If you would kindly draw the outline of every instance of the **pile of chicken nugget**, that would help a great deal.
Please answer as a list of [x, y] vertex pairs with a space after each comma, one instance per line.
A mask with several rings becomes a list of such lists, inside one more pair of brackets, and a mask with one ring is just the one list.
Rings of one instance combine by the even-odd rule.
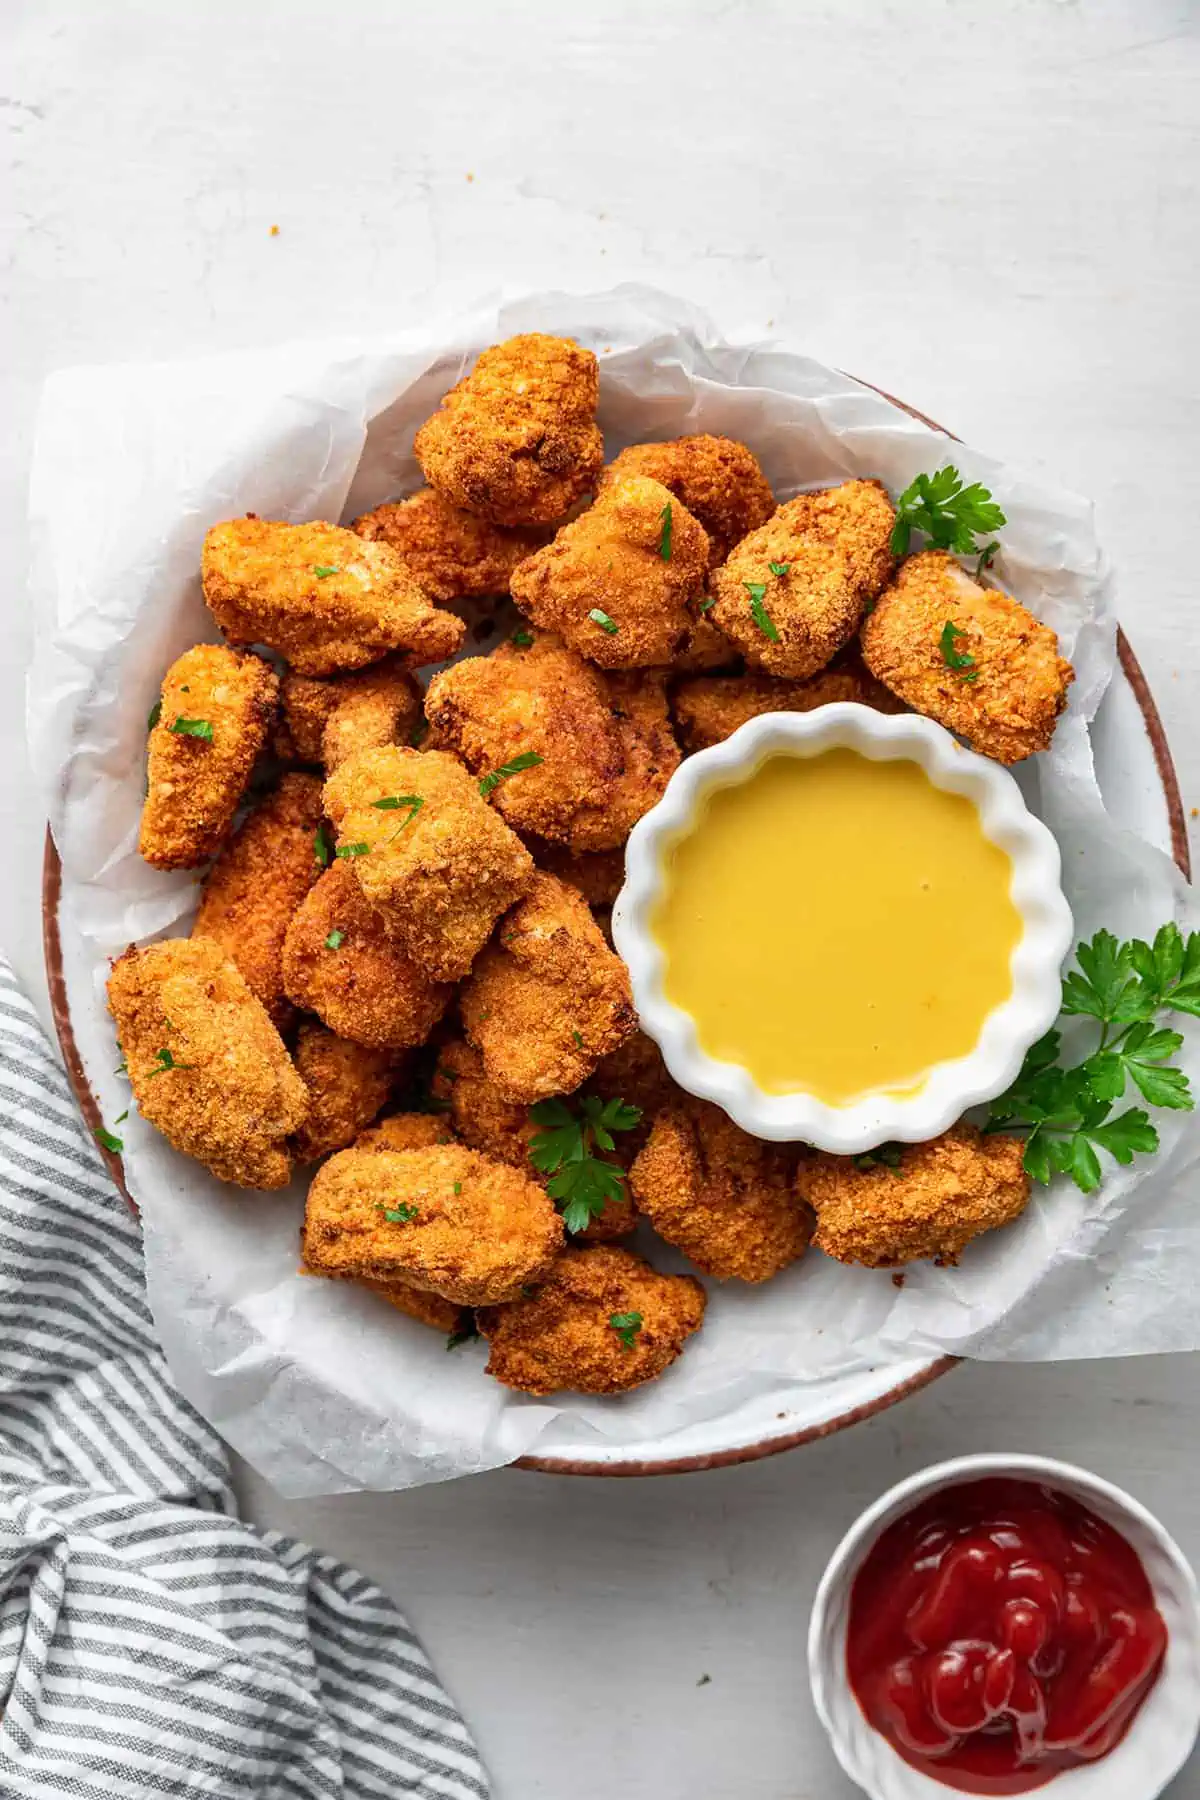
[[[679, 761], [765, 711], [806, 711], [836, 699], [925, 712], [1005, 764], [1047, 746], [1072, 675], [1051, 631], [1000, 589], [982, 587], [942, 551], [892, 558], [893, 505], [882, 483], [855, 479], [778, 504], [750, 446], [713, 435], [631, 446], [604, 465], [597, 358], [569, 339], [527, 334], [486, 350], [414, 438], [427, 487], [343, 526], [236, 518], [209, 530], [201, 559], [204, 597], [225, 642], [191, 648], [167, 670], [150, 732], [140, 854], [160, 870], [207, 869], [191, 936], [131, 948], [114, 964], [107, 992], [140, 1114], [217, 1177], [246, 1189], [278, 1189], [309, 1167], [300, 1275], [356, 1283], [455, 1342], [476, 1331], [489, 1341], [488, 1374], [522, 1392], [620, 1393], [663, 1374], [704, 1320], [706, 1290], [694, 1276], [660, 1271], [624, 1242], [642, 1219], [708, 1278], [760, 1284], [817, 1247], [838, 1260], [886, 1269], [921, 1257], [952, 1263], [974, 1235], [1017, 1218], [1029, 1199], [1019, 1140], [965, 1125], [877, 1162], [759, 1141], [674, 1085], [638, 1020], [606, 927], [631, 827], [658, 801]], [[572, 1234], [532, 1151], [548, 1101], [625, 1121], [603, 1157], [616, 1170], [608, 1201]], [[469, 609], [494, 617], [510, 597], [522, 618], [490, 650], [459, 661]], [[979, 673], [969, 685], [953, 679], [936, 641], [950, 615]]]

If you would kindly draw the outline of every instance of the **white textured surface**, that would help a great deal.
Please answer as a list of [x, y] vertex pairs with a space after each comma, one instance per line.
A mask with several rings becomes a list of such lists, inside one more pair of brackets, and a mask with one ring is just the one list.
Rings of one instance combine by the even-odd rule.
[[[1195, 294], [1200, 234], [1200, 23], [1188, 0], [825, 0], [666, 0], [567, 7], [553, 0], [443, 0], [434, 8], [376, 0], [199, 0], [174, 8], [148, 0], [8, 0], [2, 14], [6, 391], [2, 517], [8, 604], [0, 706], [6, 865], [0, 936], [33, 986], [41, 979], [37, 895], [41, 837], [20, 739], [24, 481], [33, 398], [44, 371], [67, 362], [159, 357], [342, 329], [374, 330], [500, 285], [589, 287], [639, 277], [691, 295], [730, 328], [766, 328], [905, 397], [980, 445], [1098, 499], [1102, 533], [1122, 576], [1121, 610], [1162, 705], [1187, 803], [1200, 798], [1200, 727], [1192, 697], [1200, 650], [1193, 543], [1200, 387]], [[285, 1506], [248, 1483], [258, 1513], [358, 1560], [403, 1599], [477, 1728], [501, 1800], [850, 1800], [810, 1710], [802, 1668], [806, 1610], [823, 1559], [853, 1513], [901, 1473], [961, 1449], [1030, 1448], [1089, 1464], [1145, 1499], [1196, 1559], [1200, 1546], [1193, 1429], [1197, 1360], [1035, 1368], [969, 1368], [851, 1435], [751, 1468], [659, 1482], [576, 1482], [512, 1473], [403, 1497]], [[1172, 1800], [1200, 1800], [1196, 1764], [1172, 1787]]]

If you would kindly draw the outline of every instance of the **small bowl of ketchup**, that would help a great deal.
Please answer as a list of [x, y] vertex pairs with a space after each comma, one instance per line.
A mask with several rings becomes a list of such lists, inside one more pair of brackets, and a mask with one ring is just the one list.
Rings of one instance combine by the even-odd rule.
[[1155, 1800], [1189, 1756], [1200, 1726], [1200, 1605], [1194, 1573], [1170, 1535], [1135, 1499], [1086, 1470], [1036, 1456], [976, 1455], [939, 1464], [896, 1486], [862, 1516], [834, 1552], [815, 1599], [808, 1639], [814, 1702], [844, 1770], [875, 1800], [954, 1800], [954, 1796], [1010, 1796], [1045, 1790], [1049, 1800]]

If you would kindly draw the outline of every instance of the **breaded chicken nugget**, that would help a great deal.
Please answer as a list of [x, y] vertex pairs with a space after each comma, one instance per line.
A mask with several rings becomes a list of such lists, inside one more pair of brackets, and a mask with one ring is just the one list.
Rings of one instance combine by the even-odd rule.
[[802, 1257], [813, 1233], [812, 1213], [793, 1188], [796, 1154], [783, 1145], [764, 1142], [742, 1131], [715, 1105], [683, 1096], [655, 1117], [649, 1140], [634, 1162], [630, 1178], [639, 1210], [649, 1217], [658, 1233], [707, 1274], [759, 1284]]
[[538, 866], [578, 890], [593, 909], [607, 909], [613, 905], [625, 880], [624, 846], [611, 850], [576, 853], [566, 846], [538, 841], [532, 849]]
[[705, 616], [710, 607], [711, 595], [695, 603], [696, 616], [691, 622], [687, 636], [672, 660], [672, 670], [679, 675], [692, 675], [728, 671], [740, 665], [741, 659], [736, 647]]
[[211, 858], [226, 836], [276, 711], [279, 679], [262, 659], [205, 643], [185, 652], [166, 673], [148, 742], [147, 792], [141, 819], [139, 849], [143, 859], [160, 869], [195, 868]]
[[504, 918], [491, 945], [483, 952], [460, 992], [460, 1013], [468, 1037], [481, 1053], [487, 1075], [510, 1098], [526, 1102], [571, 1092], [591, 1074], [597, 1063], [635, 1028], [628, 974], [623, 963], [609, 948], [581, 895], [549, 874], [536, 873], [526, 897]]
[[517, 1298], [523, 1286], [536, 1281], [549, 1270], [564, 1238], [560, 1218], [543, 1190], [517, 1170], [458, 1145], [399, 1152], [353, 1148], [336, 1155], [320, 1168], [309, 1191], [303, 1237], [306, 1263], [317, 1272], [352, 1275], [374, 1281], [403, 1281], [462, 1305], [500, 1304]]
[[345, 676], [325, 680], [288, 673], [281, 681], [282, 718], [275, 742], [276, 753], [284, 759], [323, 765], [328, 773], [356, 751], [407, 742], [422, 716], [423, 696], [416, 682], [396, 658], [387, 658], [367, 669]]
[[1012, 1222], [1026, 1209], [1032, 1185], [1023, 1165], [1024, 1142], [1013, 1136], [980, 1133], [973, 1125], [962, 1123], [927, 1143], [891, 1146], [895, 1158], [864, 1165], [866, 1158], [839, 1157], [813, 1151], [802, 1156], [797, 1177], [798, 1192], [817, 1212], [813, 1244], [838, 1261], [882, 1268], [928, 1258], [939, 1264], [955, 1264], [967, 1244], [977, 1235]]
[[353, 1144], [386, 1103], [399, 1073], [399, 1061], [392, 1051], [376, 1049], [340, 1037], [317, 1022], [307, 1021], [300, 1025], [294, 1056], [295, 1065], [308, 1090], [310, 1102], [308, 1116], [293, 1141], [294, 1154], [300, 1162], [309, 1162]]
[[589, 490], [603, 463], [603, 440], [595, 422], [599, 390], [597, 358], [569, 338], [524, 333], [483, 351], [471, 372], [444, 397], [440, 408], [417, 432], [413, 446], [428, 483], [454, 503], [507, 528], [556, 523]]
[[339, 833], [339, 852], [349, 863], [363, 893], [378, 912], [398, 948], [433, 980], [453, 980], [466, 975], [499, 916], [530, 887], [535, 869], [529, 852], [480, 793], [479, 784], [452, 755], [392, 747], [359, 753], [343, 762], [325, 785], [325, 806]]
[[619, 1099], [639, 1109], [643, 1117], [638, 1125], [618, 1138], [622, 1160], [628, 1165], [647, 1140], [654, 1120], [660, 1112], [683, 1103], [687, 1097], [670, 1076], [656, 1043], [638, 1028], [624, 1042], [600, 1061], [585, 1085], [585, 1091], [607, 1100]]
[[689, 751], [697, 751], [722, 742], [748, 720], [773, 712], [806, 712], [831, 703], [854, 702], [891, 714], [904, 710], [903, 703], [872, 677], [856, 655], [846, 651], [835, 663], [804, 681], [789, 681], [752, 671], [739, 675], [693, 678], [676, 683], [672, 698], [672, 709], [678, 734]]
[[321, 876], [293, 917], [285, 935], [282, 968], [285, 994], [301, 1009], [316, 1013], [331, 1031], [358, 1044], [378, 1049], [399, 1050], [424, 1043], [454, 996], [451, 987], [431, 980], [389, 935], [344, 862], [337, 862]]
[[679, 1355], [685, 1342], [702, 1325], [706, 1293], [693, 1277], [658, 1273], [636, 1253], [613, 1245], [593, 1248], [564, 1250], [536, 1292], [502, 1308], [487, 1308], [478, 1315], [478, 1327], [491, 1346], [487, 1372], [509, 1388], [541, 1396], [565, 1390], [601, 1394], [624, 1392], [661, 1376]]
[[217, 943], [207, 939], [167, 939], [140, 949], [130, 948], [114, 964], [108, 982], [108, 1002], [136, 1103], [143, 1118], [161, 1132], [177, 1150], [204, 1163], [217, 1178], [250, 1188], [281, 1188], [291, 1178], [286, 1139], [303, 1125], [308, 1107], [308, 1093], [264, 1007]]
[[507, 594], [512, 569], [546, 540], [541, 530], [506, 531], [477, 514], [464, 510], [428, 486], [404, 501], [384, 504], [354, 521], [352, 529], [362, 537], [385, 542], [396, 551], [426, 594], [434, 601]]
[[207, 875], [191, 936], [215, 940], [238, 968], [277, 1026], [287, 1025], [292, 1011], [283, 993], [282, 956], [284, 938], [291, 919], [320, 872], [313, 842], [321, 819], [321, 782], [314, 776], [287, 773], [272, 793], [246, 818]]
[[569, 848], [578, 853], [610, 851], [622, 847], [634, 825], [660, 800], [682, 757], [672, 729], [666, 694], [665, 675], [653, 670], [607, 675], [605, 683], [621, 750], [621, 769], [605, 793], [579, 809], [572, 820], [568, 838]]
[[683, 505], [662, 485], [643, 477], [629, 477], [608, 486], [589, 510], [560, 529], [552, 542], [517, 566], [511, 578], [511, 594], [522, 611], [538, 626], [559, 632], [568, 645], [605, 669], [668, 666], [694, 626], [687, 604], [702, 592], [709, 555], [707, 534]]
[[871, 673], [911, 706], [960, 735], [973, 749], [1006, 765], [1048, 748], [1075, 671], [1059, 653], [1056, 634], [1004, 591], [980, 587], [947, 552], [927, 551], [908, 558], [862, 628], [862, 651]]
[[359, 1134], [353, 1146], [358, 1149], [398, 1151], [436, 1147], [457, 1142], [456, 1136], [446, 1117], [430, 1113], [396, 1113], [380, 1119], [377, 1123]]
[[453, 1337], [478, 1335], [473, 1328], [473, 1317], [470, 1310], [437, 1295], [400, 1282], [381, 1282], [368, 1280], [360, 1284], [386, 1301], [397, 1310], [420, 1323]]
[[896, 516], [886, 490], [876, 481], [853, 480], [833, 488], [799, 495], [779, 508], [769, 521], [742, 541], [709, 580], [715, 603], [706, 615], [753, 665], [773, 675], [800, 681], [822, 669], [853, 636], [865, 611], [889, 579], [894, 565], [889, 543]]
[[234, 644], [262, 643], [285, 656], [297, 672], [317, 677], [359, 668], [393, 651], [401, 651], [410, 667], [442, 661], [460, 648], [466, 628], [452, 613], [433, 607], [400, 558], [387, 544], [369, 542], [351, 531], [321, 521], [295, 525], [249, 517], [219, 523], [207, 532], [202, 555], [202, 580], [206, 603], [227, 638]]
[[666, 441], [633, 445], [623, 450], [603, 472], [599, 489], [632, 475], [648, 477], [666, 487], [700, 523], [710, 539], [710, 563], [722, 563], [736, 544], [750, 532], [765, 523], [776, 508], [772, 490], [755, 456], [743, 442], [723, 437], [702, 434]]

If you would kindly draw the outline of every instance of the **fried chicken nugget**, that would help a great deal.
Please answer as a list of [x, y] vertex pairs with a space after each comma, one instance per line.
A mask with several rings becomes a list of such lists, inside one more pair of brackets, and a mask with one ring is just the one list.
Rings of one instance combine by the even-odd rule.
[[660, 1273], [634, 1252], [617, 1246], [564, 1250], [534, 1293], [502, 1308], [486, 1308], [478, 1314], [478, 1324], [491, 1349], [486, 1371], [511, 1389], [543, 1396], [565, 1390], [598, 1394], [622, 1393], [661, 1376], [679, 1355], [685, 1342], [702, 1324], [706, 1298], [702, 1285], [692, 1277]]
[[417, 683], [396, 658], [389, 658], [356, 673], [326, 680], [286, 673], [281, 682], [282, 718], [275, 742], [276, 751], [283, 759], [323, 765], [328, 773], [357, 751], [407, 741], [422, 716], [423, 696]]
[[401, 651], [410, 667], [439, 662], [453, 654], [462, 643], [466, 627], [452, 614], [433, 606], [394, 550], [385, 543], [368, 541], [349, 530], [322, 521], [296, 525], [247, 517], [216, 524], [206, 535], [202, 556], [202, 584], [207, 605], [227, 638], [234, 644], [262, 643], [286, 657], [296, 672], [316, 677], [359, 668], [393, 651]]
[[813, 1233], [812, 1213], [793, 1188], [796, 1155], [785, 1146], [764, 1142], [742, 1131], [716, 1105], [682, 1096], [656, 1115], [647, 1144], [635, 1160], [630, 1177], [636, 1202], [663, 1239], [677, 1247], [705, 1274], [760, 1284], [802, 1257]]
[[306, 1264], [321, 1273], [350, 1275], [375, 1281], [400, 1281], [465, 1306], [497, 1304], [516, 1299], [523, 1288], [547, 1273], [564, 1240], [561, 1220], [542, 1188], [515, 1169], [459, 1145], [403, 1151], [348, 1149], [334, 1156], [318, 1170], [309, 1191], [303, 1237]]
[[465, 976], [491, 933], [495, 920], [529, 888], [535, 870], [528, 850], [481, 795], [478, 783], [452, 755], [392, 747], [358, 753], [341, 764], [325, 785], [325, 807], [339, 831], [339, 852], [346, 852], [361, 891], [376, 909], [398, 949], [433, 980], [454, 980]]
[[661, 799], [682, 757], [673, 732], [667, 700], [665, 674], [653, 670], [607, 675], [605, 682], [621, 748], [622, 767], [606, 793], [580, 809], [573, 818], [567, 843], [578, 854], [609, 851], [622, 847], [634, 825]]
[[766, 524], [746, 537], [709, 579], [714, 603], [706, 615], [753, 665], [775, 676], [801, 681], [824, 667], [853, 637], [866, 608], [880, 594], [894, 567], [889, 543], [896, 516], [886, 489], [874, 480], [852, 480], [832, 488], [800, 495], [780, 507]]
[[702, 433], [667, 441], [638, 444], [624, 449], [602, 473], [600, 490], [629, 476], [645, 476], [668, 488], [709, 535], [711, 566], [723, 563], [738, 542], [769, 519], [776, 507], [772, 490], [756, 458], [743, 442]]
[[429, 486], [403, 501], [384, 504], [353, 521], [352, 530], [366, 539], [386, 542], [397, 552], [426, 594], [435, 602], [507, 594], [512, 569], [546, 540], [541, 530], [505, 530], [476, 514], [456, 505]]
[[597, 358], [570, 339], [535, 333], [516, 336], [481, 352], [471, 372], [445, 396], [438, 411], [417, 431], [413, 448], [428, 483], [452, 502], [503, 527], [555, 524], [590, 488], [603, 463], [603, 439], [594, 421], [600, 392]]
[[689, 751], [702, 750], [723, 741], [747, 721], [771, 712], [807, 712], [833, 702], [854, 702], [891, 714], [905, 710], [902, 702], [872, 676], [855, 654], [845, 653], [838, 661], [804, 681], [790, 681], [752, 671], [739, 675], [694, 678], [678, 682], [672, 695], [672, 708], [678, 734]]
[[246, 817], [207, 875], [191, 936], [214, 940], [237, 967], [278, 1028], [287, 1024], [292, 1015], [283, 991], [282, 958], [284, 937], [292, 918], [321, 871], [314, 850], [314, 837], [322, 816], [320, 780], [303, 774], [286, 774], [272, 793]]
[[399, 1061], [394, 1052], [372, 1048], [337, 1035], [319, 1023], [307, 1020], [300, 1025], [293, 1061], [308, 1090], [310, 1103], [307, 1119], [292, 1142], [296, 1160], [309, 1163], [355, 1142], [385, 1104], [399, 1075]]
[[460, 1013], [468, 1037], [481, 1053], [488, 1078], [509, 1098], [525, 1102], [572, 1092], [591, 1074], [599, 1060], [626, 1038], [636, 1025], [627, 969], [606, 943], [582, 896], [554, 877], [538, 871], [525, 898], [505, 918], [460, 992]]
[[456, 1142], [457, 1138], [446, 1118], [430, 1113], [396, 1113], [381, 1119], [374, 1125], [359, 1133], [354, 1143], [356, 1150], [397, 1151], [436, 1147]]
[[274, 671], [257, 656], [239, 654], [224, 646], [203, 644], [186, 651], [166, 672], [148, 741], [147, 792], [141, 819], [139, 850], [146, 862], [164, 870], [194, 868], [206, 862], [217, 850], [227, 834], [276, 710], [279, 684]]
[[551, 543], [518, 565], [511, 578], [511, 593], [518, 606], [538, 626], [559, 632], [568, 645], [605, 669], [667, 666], [688, 640], [694, 623], [687, 607], [703, 590], [709, 555], [708, 538], [702, 527], [665, 486], [637, 475], [612, 483], [585, 514], [560, 529]]
[[956, 1263], [966, 1245], [977, 1235], [1012, 1222], [1026, 1209], [1032, 1185], [1023, 1165], [1024, 1142], [1014, 1136], [981, 1133], [971, 1124], [961, 1123], [939, 1137], [926, 1143], [896, 1146], [898, 1163], [878, 1161], [864, 1168], [860, 1159], [807, 1151], [801, 1158], [797, 1178], [798, 1193], [817, 1211], [814, 1245], [838, 1261], [882, 1268], [930, 1258], [940, 1265]]
[[218, 944], [208, 939], [165, 939], [141, 949], [131, 947], [114, 963], [108, 982], [108, 1003], [138, 1110], [177, 1150], [204, 1163], [217, 1178], [244, 1187], [270, 1189], [286, 1186], [291, 1174], [286, 1139], [303, 1126], [308, 1108], [308, 1093], [264, 1007]]
[[[907, 558], [861, 630], [862, 651], [869, 670], [906, 703], [962, 736], [972, 749], [1008, 766], [1048, 747], [1075, 672], [1059, 653], [1056, 635], [1006, 592], [980, 587], [947, 552], [926, 551]], [[943, 648], [948, 625], [953, 653], [972, 660], [952, 668]]]
[[423, 1044], [453, 998], [451, 987], [435, 982], [417, 967], [385, 930], [380, 917], [368, 903], [346, 863], [340, 861], [323, 873], [294, 915], [284, 938], [282, 971], [285, 994], [301, 1009], [314, 1013], [338, 1036], [377, 1050], [399, 1050]]
[[629, 1164], [646, 1142], [655, 1119], [660, 1112], [683, 1103], [687, 1098], [668, 1072], [657, 1044], [638, 1028], [620, 1045], [600, 1061], [585, 1085], [585, 1091], [597, 1095], [605, 1101], [619, 1099], [638, 1108], [643, 1117], [638, 1125], [618, 1138], [622, 1162]]

